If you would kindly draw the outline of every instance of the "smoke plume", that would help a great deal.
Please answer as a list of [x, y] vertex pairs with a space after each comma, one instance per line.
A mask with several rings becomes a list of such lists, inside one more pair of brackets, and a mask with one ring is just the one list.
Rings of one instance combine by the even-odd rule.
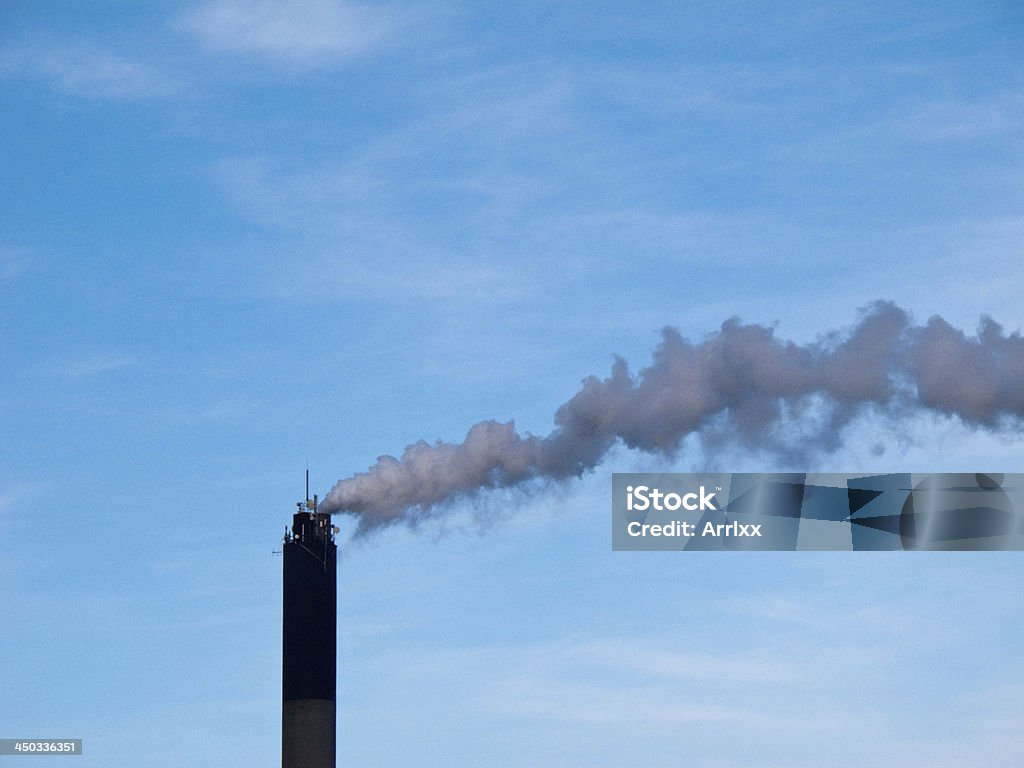
[[400, 458], [381, 456], [369, 470], [338, 482], [320, 505], [321, 511], [357, 515], [359, 534], [400, 521], [412, 523], [434, 513], [448, 502], [489, 489], [514, 487], [532, 480], [563, 480], [592, 470], [616, 442], [646, 452], [672, 457], [688, 434], [731, 439], [750, 446], [771, 445], [783, 420], [815, 419], [813, 434], [800, 437], [806, 448], [832, 451], [840, 445], [842, 427], [870, 408], [894, 416], [921, 410], [957, 417], [966, 425], [991, 429], [1018, 425], [1024, 413], [1024, 341], [1018, 332], [1005, 336], [1001, 325], [983, 317], [977, 335], [971, 338], [936, 315], [923, 326], [912, 325], [906, 312], [891, 302], [877, 302], [865, 309], [858, 323], [846, 332], [832, 332], [805, 346], [776, 338], [772, 328], [730, 319], [706, 340], [694, 344], [672, 328], [664, 328], [651, 365], [632, 375], [624, 359], [616, 357], [608, 378], [585, 378], [579, 391], [555, 412], [555, 427], [548, 436], [520, 435], [512, 422], [483, 421], [471, 427], [462, 443], [420, 441], [407, 447]]

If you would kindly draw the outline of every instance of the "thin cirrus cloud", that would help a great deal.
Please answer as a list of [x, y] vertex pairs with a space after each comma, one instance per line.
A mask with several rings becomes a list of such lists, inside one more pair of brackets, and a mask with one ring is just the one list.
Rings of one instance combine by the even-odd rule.
[[0, 528], [12, 521], [19, 510], [25, 508], [31, 500], [40, 495], [44, 489], [36, 484], [24, 482], [16, 482], [11, 484], [0, 486]]
[[26, 46], [11, 59], [14, 69], [34, 74], [48, 80], [56, 90], [79, 98], [116, 101], [133, 101], [169, 96], [176, 90], [176, 85], [171, 79], [146, 64], [126, 58], [103, 48], [92, 45], [67, 44], [38, 50], [33, 46]]
[[260, 56], [275, 62], [298, 68], [312, 68], [327, 65], [366, 54], [392, 39], [403, 22], [400, 13], [390, 8], [322, 0], [295, 0], [291, 2], [217, 0], [190, 12], [183, 18], [183, 27], [193, 33], [205, 47], [211, 50]]
[[0, 246], [0, 285], [13, 282], [22, 276], [28, 269], [28, 261], [24, 254], [15, 249], [6, 249]]
[[66, 363], [63, 367], [63, 371], [68, 377], [76, 378], [100, 375], [135, 365], [136, 359], [124, 355], [114, 354], [104, 354], [88, 357], [83, 357]]

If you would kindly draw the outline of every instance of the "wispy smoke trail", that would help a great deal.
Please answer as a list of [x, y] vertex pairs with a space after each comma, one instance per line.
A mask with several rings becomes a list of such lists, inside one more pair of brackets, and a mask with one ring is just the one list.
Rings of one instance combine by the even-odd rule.
[[400, 459], [384, 455], [367, 471], [339, 481], [324, 499], [320, 510], [357, 515], [359, 534], [399, 521], [412, 522], [428, 516], [447, 502], [488, 489], [512, 487], [534, 479], [561, 480], [591, 471], [616, 442], [647, 452], [671, 456], [687, 435], [726, 428], [733, 439], [748, 445], [769, 442], [783, 421], [826, 411], [829, 417], [804, 444], [829, 451], [839, 446], [841, 427], [870, 407], [892, 415], [920, 409], [958, 417], [966, 424], [993, 429], [1024, 417], [1024, 341], [1018, 332], [1008, 335], [993, 320], [983, 317], [978, 334], [972, 338], [935, 316], [922, 326], [912, 325], [906, 312], [890, 302], [877, 302], [865, 309], [859, 322], [847, 332], [831, 332], [816, 342], [802, 346], [776, 338], [771, 328], [729, 320], [713, 335], [698, 344], [686, 340], [675, 329], [665, 328], [651, 365], [633, 376], [623, 358], [616, 358], [608, 378], [587, 377], [579, 391], [555, 412], [555, 429], [545, 437], [518, 434], [512, 422], [483, 421], [473, 426], [461, 444], [418, 442], [406, 448]]

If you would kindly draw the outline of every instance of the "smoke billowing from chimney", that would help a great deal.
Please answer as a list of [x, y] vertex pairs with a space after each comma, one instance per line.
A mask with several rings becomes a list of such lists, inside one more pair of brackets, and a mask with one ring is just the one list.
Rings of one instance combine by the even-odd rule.
[[811, 436], [801, 436], [805, 449], [833, 450], [841, 444], [840, 429], [868, 408], [894, 416], [917, 409], [958, 417], [967, 425], [993, 429], [1024, 417], [1024, 342], [1019, 333], [1005, 335], [1000, 325], [984, 317], [977, 335], [971, 338], [936, 315], [923, 326], [912, 325], [906, 312], [892, 303], [879, 301], [865, 309], [858, 323], [846, 332], [834, 332], [803, 346], [776, 338], [772, 328], [727, 320], [718, 332], [696, 344], [666, 327], [649, 366], [633, 376], [624, 360], [616, 357], [608, 378], [587, 377], [579, 391], [555, 412], [555, 429], [547, 436], [519, 435], [512, 422], [483, 421], [473, 426], [462, 443], [420, 441], [407, 447], [399, 459], [383, 455], [369, 470], [338, 482], [320, 505], [320, 511], [358, 515], [358, 534], [400, 521], [413, 522], [431, 515], [446, 503], [488, 489], [513, 487], [532, 480], [559, 480], [579, 476], [595, 467], [617, 441], [641, 451], [672, 457], [687, 435], [718, 436], [751, 446], [772, 445], [782, 421], [827, 414]]

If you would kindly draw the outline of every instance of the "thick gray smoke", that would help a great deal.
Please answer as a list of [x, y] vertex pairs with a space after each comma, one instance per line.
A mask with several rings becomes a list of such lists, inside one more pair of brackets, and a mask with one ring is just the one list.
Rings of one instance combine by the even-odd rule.
[[690, 433], [728, 438], [747, 445], [770, 444], [781, 422], [815, 414], [816, 429], [802, 443], [817, 450], [833, 450], [840, 444], [840, 428], [868, 408], [895, 415], [921, 409], [958, 417], [967, 425], [989, 428], [1018, 425], [1024, 413], [1024, 342], [1019, 333], [1005, 335], [1000, 325], [983, 317], [977, 336], [969, 337], [936, 316], [922, 326], [912, 325], [906, 312], [888, 301], [869, 306], [852, 330], [828, 334], [817, 342], [801, 346], [776, 338], [771, 328], [730, 320], [706, 340], [693, 344], [671, 328], [665, 329], [650, 366], [633, 376], [624, 360], [616, 357], [609, 378], [588, 377], [574, 396], [556, 411], [554, 431], [544, 437], [518, 434], [512, 422], [484, 421], [473, 426], [461, 444], [418, 442], [407, 447], [399, 459], [383, 455], [367, 472], [339, 481], [321, 503], [321, 511], [357, 515], [359, 534], [399, 521], [412, 522], [429, 516], [448, 502], [488, 489], [513, 487], [532, 480], [558, 480], [579, 476], [595, 467], [615, 443], [671, 457]]

